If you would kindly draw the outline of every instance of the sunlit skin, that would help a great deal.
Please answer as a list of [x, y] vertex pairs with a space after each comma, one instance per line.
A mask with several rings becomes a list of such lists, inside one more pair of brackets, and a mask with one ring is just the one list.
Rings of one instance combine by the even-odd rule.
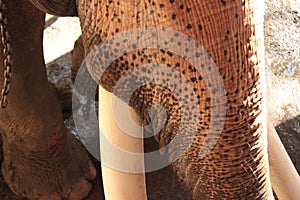
[[[166, 145], [176, 136], [182, 118], [185, 134], [178, 136], [183, 142], [177, 146], [176, 151], [182, 149], [186, 140], [191, 139], [188, 149], [170, 166], [185, 192], [177, 198], [200, 199], [273, 199], [268, 169], [266, 134], [266, 116], [264, 72], [263, 42], [261, 1], [228, 1], [223, 0], [201, 1], [192, 0], [178, 1], [174, 0], [152, 1], [77, 1], [77, 10], [75, 1], [29, 0], [42, 11], [60, 15], [79, 15], [82, 31], [82, 43], [87, 56], [97, 45], [119, 33], [137, 28], [152, 27], [167, 28], [189, 36], [205, 49], [216, 65], [224, 86], [226, 97], [226, 116], [211, 112], [215, 106], [211, 104], [213, 96], [209, 91], [214, 91], [217, 100], [222, 94], [215, 86], [214, 80], [205, 83], [205, 77], [191, 64], [172, 52], [159, 49], [138, 49], [124, 55], [113, 62], [98, 83], [111, 93], [119, 80], [127, 71], [140, 65], [150, 63], [166, 65], [186, 78], [194, 94], [185, 94], [185, 85], [179, 81], [175, 74], [158, 73], [167, 80], [176, 82], [180, 92], [177, 97], [170, 89], [158, 84], [147, 84], [135, 92], [129, 103], [141, 118], [142, 122], [147, 125], [150, 121], [148, 111], [152, 105], [158, 104], [164, 107], [168, 116], [166, 124], [154, 139], [160, 148]], [[95, 178], [95, 169], [80, 146], [66, 132], [57, 101], [48, 88], [42, 56], [41, 36], [44, 15], [26, 3], [19, 4], [16, 0], [8, 2], [8, 9], [16, 4], [20, 6], [18, 12], [28, 13], [28, 18], [22, 16], [22, 20], [14, 13], [6, 13], [10, 17], [12, 33], [27, 22], [32, 26], [24, 26], [39, 37], [33, 38], [30, 34], [21, 48], [17, 42], [18, 36], [12, 34], [12, 40], [15, 39], [16, 61], [21, 67], [28, 63], [18, 57], [23, 54], [17, 49], [30, 49], [33, 40], [37, 46], [27, 53], [39, 61], [24, 68], [15, 68], [14, 84], [12, 88], [10, 105], [17, 106], [14, 111], [8, 109], [0, 114], [10, 119], [0, 123], [6, 133], [4, 141], [4, 163], [3, 174], [10, 187], [21, 196], [40, 199], [83, 199], [91, 189], [90, 181]], [[213, 149], [202, 159], [198, 154], [205, 140], [211, 133], [207, 133], [210, 123], [220, 123], [224, 118], [225, 122], [220, 136]], [[184, 105], [179, 102], [182, 95], [184, 101], [195, 97], [193, 109], [183, 112]], [[196, 111], [202, 119], [198, 122], [190, 121], [188, 115]], [[178, 42], [175, 35], [170, 35], [169, 38], [163, 38], [164, 42], [177, 41], [176, 45], [180, 50], [182, 43]], [[201, 56], [195, 47], [185, 46], [185, 51], [192, 52], [195, 57]], [[175, 185], [170, 185], [163, 189], [176, 193]], [[202, 68], [208, 72], [212, 70], [212, 66], [203, 64]], [[136, 82], [141, 81], [142, 73], [136, 73]], [[107, 45], [117, 52], [122, 50], [111, 44]], [[192, 125], [198, 127], [194, 133], [189, 132]], [[94, 66], [100, 65], [100, 61], [95, 57]], [[53, 167], [45, 171], [44, 163]], [[31, 174], [28, 178], [22, 179], [24, 173]], [[130, 85], [124, 83], [124, 89], [130, 89]], [[22, 143], [17, 145], [15, 135]], [[32, 24], [32, 17], [39, 20]], [[171, 156], [174, 151], [164, 152]], [[49, 178], [48, 182], [43, 181], [45, 177]], [[59, 150], [60, 154], [51, 153]], [[44, 155], [58, 155], [53, 157]], [[30, 167], [35, 166], [33, 171]]]

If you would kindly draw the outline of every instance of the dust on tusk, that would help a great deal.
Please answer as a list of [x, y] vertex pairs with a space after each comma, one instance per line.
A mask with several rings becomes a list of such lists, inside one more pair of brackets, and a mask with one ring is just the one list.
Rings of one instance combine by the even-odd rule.
[[272, 186], [276, 194], [280, 200], [299, 200], [300, 194], [300, 179], [298, 174], [293, 164], [282, 143], [277, 133], [272, 124], [271, 120], [268, 117], [268, 149], [270, 169], [270, 175]]
[[[121, 165], [139, 166], [139, 168], [144, 167], [144, 158], [129, 161], [125, 158], [111, 152], [103, 143], [103, 136], [107, 138], [110, 144], [128, 152], [140, 153], [140, 154], [144, 152], [142, 133], [141, 120], [137, 114], [124, 102], [112, 94], [108, 92], [99, 85], [99, 126], [102, 133], [100, 136], [100, 143], [101, 161], [102, 173], [105, 196], [106, 200], [146, 200], [147, 198], [146, 192], [145, 173], [134, 173], [121, 171], [117, 169], [113, 169], [114, 167], [107, 165], [107, 161], [112, 161], [110, 159]], [[136, 126], [130, 126], [134, 120]], [[114, 121], [117, 113], [118, 122]], [[133, 134], [141, 138], [130, 136]], [[130, 129], [130, 135], [126, 132]]]

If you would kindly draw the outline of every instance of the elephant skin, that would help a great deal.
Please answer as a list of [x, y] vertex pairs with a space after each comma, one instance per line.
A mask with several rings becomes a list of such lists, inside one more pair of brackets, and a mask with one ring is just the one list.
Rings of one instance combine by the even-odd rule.
[[[113, 92], [120, 79], [126, 72], [140, 65], [150, 63], [167, 65], [184, 75], [195, 92], [199, 104], [195, 103], [195, 107], [201, 115], [201, 119], [198, 125], [198, 130], [187, 151], [170, 165], [189, 194], [194, 199], [273, 199], [271, 187], [267, 154], [265, 86], [264, 77], [263, 31], [262, 1], [223, 1], [219, 0], [207, 1], [150, 1], [144, 2], [128, 1], [90, 2], [82, 0], [78, 2], [78, 12], [81, 22], [83, 44], [86, 56], [90, 55], [101, 42], [106, 41], [119, 33], [145, 27], [157, 27], [171, 29], [189, 36], [194, 39], [206, 49], [215, 63], [221, 75], [225, 88], [227, 100], [225, 122], [220, 138], [210, 153], [203, 158], [199, 154], [199, 150], [204, 143], [209, 124], [212, 119], [211, 95], [209, 91], [214, 83], [203, 82], [205, 78], [200, 75], [195, 68], [174, 53], [162, 50], [150, 49], [138, 49], [128, 52], [117, 59], [106, 70], [99, 81], [100, 85], [108, 91]], [[128, 104], [141, 116], [144, 124], [150, 124], [149, 110], [152, 106], [158, 104], [163, 106], [168, 114], [167, 123], [155, 138], [160, 148], [166, 146], [175, 136], [179, 129], [179, 122], [183, 117], [182, 107], [173, 92], [160, 85], [148, 84], [135, 91]], [[194, 122], [188, 120], [183, 122], [186, 135], [179, 135], [183, 144], [194, 134], [189, 131]], [[91, 61], [90, 72], [100, 68], [103, 64], [97, 53], [92, 55], [95, 59]], [[178, 144], [176, 149], [168, 149], [163, 153], [170, 157], [185, 145]], [[108, 42], [108, 49], [112, 49], [116, 52], [125, 48], [128, 41], [118, 47]], [[184, 88], [172, 74], [169, 79], [165, 77], [168, 82], [174, 78], [178, 88]], [[166, 37], [165, 43], [176, 41], [176, 35]], [[138, 78], [146, 75], [141, 72], [136, 74], [136, 83], [144, 81]], [[178, 48], [186, 48], [186, 51], [193, 51], [192, 47], [181, 46], [178, 42]], [[124, 91], [129, 91], [132, 86], [124, 84]], [[215, 123], [224, 116], [215, 115]], [[126, 92], [117, 95], [125, 100]], [[136, 40], [135, 46], [143, 42]], [[169, 186], [168, 190], [177, 191]], [[209, 70], [211, 66], [203, 66]], [[157, 127], [154, 123], [153, 131]]]
[[[156, 144], [161, 148], [167, 145], [177, 136], [180, 142], [172, 148], [166, 148], [160, 153], [171, 160], [178, 151], [183, 152], [170, 166], [184, 191], [178, 199], [206, 199], [273, 199], [269, 173], [267, 150], [267, 136], [266, 132], [267, 124], [264, 74], [262, 1], [256, 0], [252, 1], [248, 0], [229, 1], [221, 0], [199, 1], [193, 0], [177, 1], [173, 0], [153, 1], [99, 1], [77, 0], [77, 13], [81, 21], [82, 35], [82, 41], [86, 56], [93, 55], [88, 66], [89, 70], [100, 69], [103, 63], [99, 57], [101, 52], [91, 54], [99, 44], [122, 32], [149, 27], [156, 27], [164, 30], [171, 29], [188, 36], [187, 41], [194, 40], [206, 50], [208, 59], [214, 61], [223, 83], [226, 97], [226, 107], [218, 113], [213, 112], [214, 107], [225, 102], [218, 102], [222, 97], [222, 89], [214, 88], [215, 79], [208, 80], [192, 65], [178, 55], [163, 49], [136, 49], [123, 55], [110, 64], [98, 81], [100, 85], [108, 91], [113, 92], [119, 81], [126, 72], [144, 64], [152, 63], [165, 65], [180, 73], [188, 82], [194, 93], [184, 94], [186, 84], [177, 80], [178, 76], [157, 71], [158, 75], [164, 79], [166, 83], [174, 81], [175, 87], [180, 88], [179, 96], [163, 85], [154, 83], [144, 85], [134, 92], [128, 103], [140, 116], [144, 124], [152, 124], [148, 127], [147, 131], [157, 131], [161, 115], [156, 115], [151, 118], [149, 111], [153, 105], [161, 105], [166, 109], [167, 119], [163, 127], [154, 136]], [[54, 4], [61, 1], [30, 0], [44, 11], [62, 15], [65, 7], [69, 13], [70, 7], [58, 6]], [[186, 52], [194, 52], [195, 57], [203, 56], [191, 46], [182, 46], [175, 37], [179, 34], [173, 34], [161, 39], [166, 44], [175, 40], [177, 49], [182, 49]], [[125, 40], [120, 45], [108, 43], [108, 48], [118, 53], [128, 44]], [[202, 158], [200, 149], [204, 146], [213, 142], [217, 140], [212, 149]], [[158, 180], [163, 188], [174, 193], [178, 192], [177, 186], [165, 184], [164, 180]], [[121, 99], [126, 100], [126, 91], [130, 91], [132, 85], [124, 83], [124, 90], [117, 94]], [[146, 70], [134, 73], [136, 83], [143, 82], [142, 78], [148, 71]], [[197, 99], [190, 105], [193, 109], [183, 112], [186, 105], [179, 102], [186, 102], [194, 97]], [[221, 130], [209, 130], [210, 125], [220, 124], [224, 119], [224, 125]], [[194, 112], [200, 116], [197, 122], [189, 119]], [[212, 71], [213, 66], [202, 64], [203, 70]], [[145, 152], [154, 147], [146, 145]], [[136, 40], [135, 46], [145, 42]], [[215, 136], [217, 131], [221, 131], [221, 135]], [[176, 134], [180, 129], [186, 132]], [[196, 131], [190, 128], [196, 125]], [[219, 115], [225, 111], [227, 115]], [[216, 101], [215, 106], [210, 103]]]
[[[4, 1], [5, 5], [4, 15], [7, 19], [7, 26], [10, 36], [10, 44], [13, 51], [12, 55], [13, 63], [12, 74], [13, 74], [8, 101], [8, 108], [0, 110], [0, 126], [3, 131], [2, 137], [3, 141], [3, 150], [2, 173], [3, 177], [11, 190], [21, 197], [32, 199], [82, 199], [88, 194], [92, 186], [91, 182], [96, 176], [96, 169], [88, 157], [87, 153], [79, 142], [68, 131], [63, 122], [61, 110], [58, 99], [50, 89], [47, 79], [45, 65], [43, 57], [42, 39], [45, 22], [45, 14], [34, 7], [29, 1], [10, 0]], [[3, 61], [0, 67], [1, 74], [3, 74]], [[0, 79], [1, 86], [3, 82], [3, 75]], [[0, 59], [3, 60], [3, 54], [1, 54]]]
[[77, 16], [77, 9], [76, 0], [48, 0], [44, 1], [34, 0], [30, 0], [33, 5], [34, 5], [41, 10], [50, 14], [56, 15], [59, 16]]

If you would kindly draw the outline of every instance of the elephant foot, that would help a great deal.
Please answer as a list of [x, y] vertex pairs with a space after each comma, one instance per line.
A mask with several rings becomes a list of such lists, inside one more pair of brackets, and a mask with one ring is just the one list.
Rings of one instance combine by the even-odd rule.
[[36, 145], [30, 146], [27, 141], [25, 145], [21, 143], [25, 142], [20, 139], [11, 141], [11, 137], [4, 137], [3, 143], [4, 155], [4, 159], [2, 165], [2, 173], [4, 178], [11, 190], [20, 196], [31, 199], [44, 200], [59, 200], [63, 199], [72, 200], [80, 200], [86, 197], [89, 193], [92, 187], [91, 181], [95, 179], [97, 172], [92, 162], [88, 157], [86, 152], [76, 139], [72, 135], [67, 132], [66, 128], [63, 128], [63, 131], [57, 131], [55, 134], [51, 135], [47, 141], [41, 141], [42, 145]]

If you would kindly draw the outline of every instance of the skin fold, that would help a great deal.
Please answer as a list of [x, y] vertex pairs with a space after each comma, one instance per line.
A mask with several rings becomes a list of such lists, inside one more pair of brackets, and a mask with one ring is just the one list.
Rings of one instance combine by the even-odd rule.
[[77, 16], [77, 10], [76, 1], [74, 0], [47, 0], [43, 1], [37, 0], [30, 0], [31, 3], [35, 6], [41, 10], [46, 11], [47, 11], [47, 13], [59, 16]]
[[[267, 151], [265, 87], [264, 77], [263, 30], [262, 2], [257, 0], [233, 1], [218, 0], [204, 1], [190, 0], [180, 1], [172, 0], [152, 1], [93, 1], [29, 0], [42, 11], [62, 15], [79, 15], [82, 31], [82, 45], [87, 57], [99, 44], [122, 32], [140, 28], [151, 27], [168, 28], [188, 36], [197, 42], [209, 53], [209, 57], [214, 61], [223, 83], [226, 97], [225, 116], [213, 112], [212, 99], [222, 98], [222, 92], [215, 88], [213, 79], [207, 82], [200, 72], [193, 65], [174, 53], [159, 49], [137, 49], [127, 53], [110, 64], [99, 81], [100, 86], [112, 93], [118, 82], [127, 71], [147, 63], [164, 64], [180, 74], [187, 80], [194, 93], [193, 109], [184, 113], [184, 104], [180, 104], [180, 97], [185, 91], [184, 83], [178, 82], [179, 96], [163, 85], [153, 83], [144, 85], [135, 92], [128, 103], [138, 114], [145, 125], [150, 123], [149, 111], [152, 106], [158, 104], [164, 107], [168, 116], [165, 125], [145, 147], [146, 152], [166, 146], [176, 135], [181, 142], [174, 148], [168, 148], [163, 153], [169, 158], [181, 149], [183, 153], [164, 172], [173, 173], [174, 184], [165, 183], [166, 175], [159, 181], [160, 189], [178, 195], [177, 199], [273, 199], [269, 174]], [[17, 106], [16, 111], [0, 111], [7, 120], [1, 121], [0, 125], [8, 135], [4, 136], [4, 163], [2, 171], [11, 188], [20, 195], [38, 199], [81, 199], [86, 196], [90, 188], [89, 181], [95, 177], [95, 171], [80, 146], [70, 138], [66, 136], [58, 104], [53, 95], [47, 91], [46, 80], [41, 51], [42, 14], [27, 5], [24, 9], [39, 13], [38, 32], [35, 40], [38, 48], [22, 57], [39, 58], [38, 67], [17, 68], [13, 88], [10, 104]], [[23, 168], [30, 169], [26, 159], [29, 152], [32, 163], [38, 163], [41, 157], [46, 162], [63, 163], [63, 170], [71, 172], [62, 178], [52, 171], [41, 171], [42, 175], [49, 173], [54, 178], [50, 180], [51, 186], [35, 182], [27, 188], [20, 187], [20, 179], [13, 179], [14, 174], [21, 174]], [[206, 156], [201, 157], [199, 151], [208, 137], [212, 141], [217, 130], [208, 132], [210, 123], [217, 124], [224, 120], [222, 131], [213, 149]], [[58, 146], [61, 141], [69, 148], [62, 150], [62, 155], [57, 155], [58, 161], [41, 155], [49, 155], [48, 145]], [[201, 119], [196, 123], [185, 116], [197, 111]], [[101, 67], [101, 62], [95, 54], [90, 67]], [[136, 82], [140, 82], [147, 71], [135, 72]], [[181, 47], [177, 42], [176, 48], [194, 52], [198, 56], [197, 51], [190, 46]], [[177, 39], [175, 34], [161, 39], [166, 43]], [[159, 71], [159, 75], [167, 80], [177, 80], [174, 73], [167, 79], [166, 75]], [[123, 50], [112, 43], [107, 46], [117, 52]], [[23, 163], [13, 164], [17, 161], [16, 157], [25, 158]], [[66, 180], [68, 184], [55, 185], [58, 180]], [[203, 70], [211, 71], [212, 66], [204, 64]], [[148, 130], [156, 130], [158, 124], [153, 123]], [[13, 145], [21, 138], [27, 140], [19, 145]], [[124, 91], [130, 90], [131, 85], [124, 83]], [[154, 172], [148, 174], [147, 179], [153, 181]], [[127, 92], [116, 94], [124, 100]], [[151, 119], [157, 123], [160, 119], [160, 114]], [[29, 24], [28, 30], [35, 30], [37, 26]], [[67, 163], [62, 159], [76, 156]], [[16, 124], [25, 124], [22, 129], [11, 123]], [[185, 99], [192, 98], [190, 93], [184, 95]], [[189, 143], [187, 151], [181, 144]], [[40, 120], [41, 127], [36, 126], [36, 120]], [[45, 188], [34, 188], [37, 183]], [[177, 135], [180, 128], [186, 131]], [[77, 161], [76, 155], [85, 161]], [[163, 199], [175, 199], [164, 195]], [[45, 197], [39, 197], [41, 190]], [[29, 44], [25, 43], [23, 47], [28, 48]], [[120, 46], [126, 46], [125, 40]], [[18, 36], [12, 37], [17, 42]], [[143, 41], [136, 40], [136, 45]], [[23, 54], [16, 51], [16, 56]], [[196, 130], [189, 129], [196, 125]], [[47, 187], [54, 189], [48, 192]], [[11, 22], [16, 14], [12, 14]], [[30, 38], [24, 41], [34, 41]], [[213, 96], [210, 91], [216, 91]], [[37, 74], [34, 78], [27, 78]], [[28, 113], [34, 113], [27, 117]]]

